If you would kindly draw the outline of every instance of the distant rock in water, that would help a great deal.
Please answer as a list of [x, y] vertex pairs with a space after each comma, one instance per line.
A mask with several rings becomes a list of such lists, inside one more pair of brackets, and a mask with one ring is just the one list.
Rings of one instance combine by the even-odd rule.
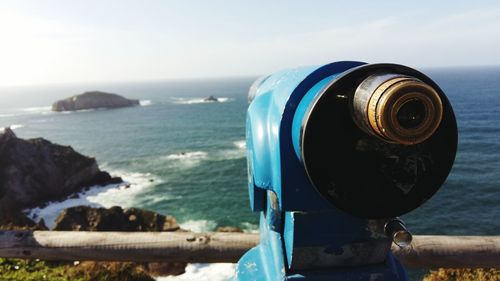
[[81, 191], [86, 187], [97, 185], [103, 185], [122, 182], [121, 178], [113, 178], [106, 172], [100, 170], [94, 158], [82, 155], [69, 146], [61, 146], [41, 138], [30, 139], [26, 140], [18, 138], [10, 128], [6, 128], [0, 135], [0, 205], [8, 205], [15, 209], [35, 207], [47, 202], [65, 199], [70, 195]]
[[63, 100], [56, 101], [52, 106], [52, 111], [60, 112], [65, 111], [70, 111], [90, 109], [103, 108], [117, 108], [135, 106], [140, 105], [139, 100], [128, 99], [116, 94], [109, 93], [97, 91], [90, 91], [92, 92], [87, 92], [67, 98]]
[[204, 102], [219, 102], [219, 100], [215, 97], [211, 95], [212, 96], [209, 96], [203, 99]]

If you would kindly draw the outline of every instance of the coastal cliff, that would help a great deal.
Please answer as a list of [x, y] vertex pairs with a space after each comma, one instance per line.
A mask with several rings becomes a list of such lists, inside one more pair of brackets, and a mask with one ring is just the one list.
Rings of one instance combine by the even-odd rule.
[[61, 200], [88, 187], [96, 185], [103, 185], [122, 182], [121, 178], [113, 178], [106, 172], [100, 170], [95, 159], [76, 152], [72, 147], [55, 144], [42, 138], [28, 139], [19, 139], [10, 128], [6, 128], [0, 135], [0, 207], [12, 206], [16, 209], [31, 208], [52, 201]]
[[92, 92], [87, 92], [54, 102], [52, 106], [52, 111], [60, 112], [65, 111], [70, 111], [91, 109], [102, 108], [117, 108], [134, 106], [139, 105], [139, 100], [128, 99], [116, 94], [109, 93], [98, 91], [90, 91]]
[[[76, 152], [71, 147], [58, 145], [41, 138], [25, 140], [17, 137], [9, 127], [0, 134], [0, 230], [24, 229], [37, 230], [48, 230], [42, 218], [37, 224], [21, 212], [22, 209], [43, 205], [51, 201], [62, 200], [86, 187], [122, 182], [121, 178], [113, 178], [106, 172], [99, 170], [95, 159]], [[151, 276], [183, 274], [187, 263], [180, 262], [160, 263], [111, 262], [96, 262], [86, 261], [75, 264], [67, 262], [48, 262], [0, 258], [0, 275], [10, 280], [42, 279], [55, 280], [111, 280], [154, 281]], [[93, 208], [86, 206], [78, 206], [64, 209], [56, 220], [55, 230], [92, 231], [183, 231], [172, 216], [166, 216], [150, 211], [134, 208], [124, 209], [120, 207], [104, 208]]]

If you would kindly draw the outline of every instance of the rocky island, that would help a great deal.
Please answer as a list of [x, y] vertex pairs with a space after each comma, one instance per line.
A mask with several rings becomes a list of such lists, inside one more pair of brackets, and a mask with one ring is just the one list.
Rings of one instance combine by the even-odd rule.
[[90, 91], [61, 100], [55, 102], [52, 106], [52, 111], [60, 112], [65, 111], [71, 111], [91, 109], [104, 108], [118, 108], [135, 106], [139, 105], [139, 100], [129, 99], [116, 94], [103, 92], [99, 91]]

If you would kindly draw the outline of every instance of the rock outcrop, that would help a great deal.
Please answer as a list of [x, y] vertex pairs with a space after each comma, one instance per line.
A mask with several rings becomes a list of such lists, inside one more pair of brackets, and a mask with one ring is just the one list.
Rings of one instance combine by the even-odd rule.
[[165, 216], [151, 211], [134, 208], [123, 209], [118, 206], [112, 207], [108, 209], [104, 208], [94, 208], [87, 206], [78, 206], [64, 209], [59, 215], [55, 222], [54, 230], [81, 231], [126, 231], [124, 232], [139, 231], [155, 232], [162, 231], [176, 231], [181, 230], [175, 218], [170, 216]]
[[10, 128], [6, 128], [0, 135], [0, 206], [11, 206], [15, 209], [34, 207], [50, 201], [62, 200], [86, 187], [121, 182], [121, 178], [113, 178], [106, 172], [100, 170], [94, 158], [84, 156], [74, 150], [69, 146], [61, 146], [41, 138], [30, 139], [26, 140], [18, 138]]
[[116, 94], [109, 93], [97, 91], [90, 91], [92, 92], [87, 92], [77, 95], [61, 100], [55, 102], [52, 106], [52, 111], [58, 111], [56, 112], [67, 111], [84, 110], [88, 109], [105, 108], [117, 108], [134, 106], [139, 105], [139, 100], [128, 99]]
[[0, 231], [3, 230], [48, 230], [43, 219], [42, 219], [37, 223], [29, 218], [19, 210], [7, 205], [0, 205]]
[[219, 232], [226, 232], [239, 233], [243, 233], [243, 230], [237, 227], [229, 226], [223, 226], [219, 227], [214, 231]]
[[215, 97], [211, 95], [212, 96], [209, 96], [203, 99], [204, 102], [218, 102], [219, 100]]
[[[104, 208], [93, 208], [86, 206], [78, 206], [76, 207], [68, 208], [62, 211], [56, 220], [54, 230], [79, 231], [145, 231], [149, 232], [166, 231], [183, 231], [177, 223], [174, 217], [162, 215], [151, 211], [134, 208], [124, 209], [116, 206], [108, 209]], [[153, 263], [130, 263], [137, 267], [144, 267], [150, 275], [155, 276], [178, 275], [185, 272], [186, 263], [182, 262], [168, 262], [160, 263], [157, 262]]]

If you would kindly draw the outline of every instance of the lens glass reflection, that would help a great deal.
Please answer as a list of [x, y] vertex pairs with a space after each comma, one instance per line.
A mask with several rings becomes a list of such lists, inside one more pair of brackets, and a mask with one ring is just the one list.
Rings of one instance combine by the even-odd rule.
[[422, 123], [426, 116], [426, 109], [424, 105], [421, 100], [417, 99], [411, 99], [403, 104], [397, 113], [397, 118], [399, 123], [403, 128], [408, 129], [412, 129], [418, 127]]
[[393, 236], [393, 242], [397, 245], [402, 248], [407, 247], [411, 244], [412, 240], [412, 236], [411, 233], [405, 230], [402, 230], [395, 232]]

